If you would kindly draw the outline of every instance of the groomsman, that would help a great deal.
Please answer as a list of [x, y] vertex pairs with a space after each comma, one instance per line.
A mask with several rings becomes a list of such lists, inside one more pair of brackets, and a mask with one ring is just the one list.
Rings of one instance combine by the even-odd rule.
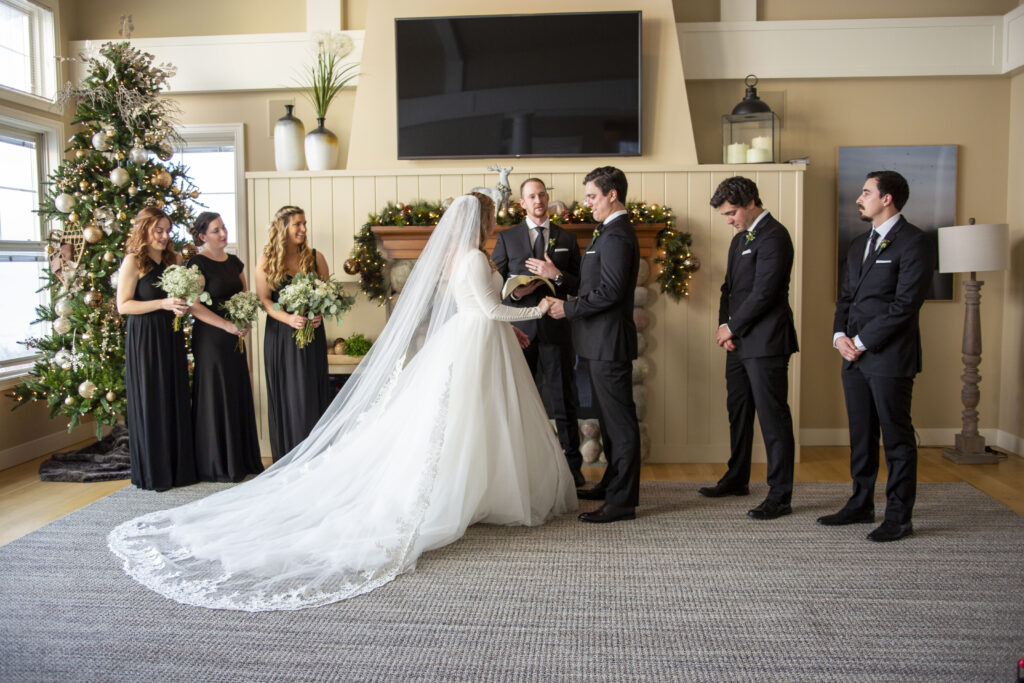
[[698, 489], [706, 497], [748, 494], [755, 411], [759, 420], [767, 454], [767, 479], [769, 490], [766, 499], [747, 513], [752, 519], [769, 520], [791, 513], [795, 450], [792, 419], [788, 401], [788, 366], [791, 355], [798, 351], [797, 336], [789, 303], [789, 287], [794, 251], [788, 230], [764, 209], [756, 184], [747, 178], [737, 176], [726, 179], [719, 185], [710, 201], [736, 233], [730, 244], [725, 280], [722, 286], [716, 343], [727, 351], [726, 363], [727, 407], [729, 416], [731, 453], [727, 471], [715, 486]]
[[935, 253], [923, 232], [903, 218], [900, 212], [910, 195], [907, 181], [895, 171], [876, 171], [868, 174], [857, 203], [861, 219], [872, 224], [873, 229], [856, 238], [849, 249], [842, 287], [836, 304], [833, 345], [843, 357], [842, 376], [850, 432], [852, 495], [840, 512], [818, 518], [818, 523], [830, 526], [874, 522], [874, 489], [879, 466], [879, 432], [883, 442], [888, 472], [884, 521], [866, 537], [875, 542], [895, 541], [913, 533], [911, 518], [916, 494], [917, 447], [911, 415], [912, 384], [922, 365], [919, 312], [928, 290], [935, 264]]
[[[544, 181], [529, 177], [520, 186], [520, 204], [527, 214], [526, 219], [518, 225], [498, 233], [492, 257], [502, 277], [507, 280], [510, 275], [527, 274], [540, 275], [552, 281], [560, 298], [577, 294], [579, 282], [580, 252], [575, 235], [550, 222], [547, 212], [550, 199]], [[577, 413], [575, 361], [570, 323], [546, 317], [541, 319], [513, 323], [531, 342], [523, 350], [532, 374], [547, 391], [550, 402], [551, 416], [555, 421], [559, 439], [577, 487], [584, 485]], [[540, 280], [518, 288], [504, 301], [508, 306], [535, 307], [549, 290]]]
[[606, 501], [598, 510], [581, 514], [578, 519], [585, 522], [602, 523], [635, 518], [635, 508], [638, 504], [640, 465], [640, 436], [632, 390], [632, 360], [637, 357], [637, 332], [633, 317], [634, 294], [639, 266], [639, 244], [625, 208], [627, 181], [622, 171], [613, 167], [600, 167], [584, 178], [586, 202], [599, 224], [582, 258], [578, 298], [571, 301], [552, 299], [548, 315], [557, 319], [566, 318], [572, 322], [574, 346], [578, 355], [587, 360], [595, 402], [597, 406], [607, 466], [602, 480], [594, 487], [577, 491], [580, 498]]

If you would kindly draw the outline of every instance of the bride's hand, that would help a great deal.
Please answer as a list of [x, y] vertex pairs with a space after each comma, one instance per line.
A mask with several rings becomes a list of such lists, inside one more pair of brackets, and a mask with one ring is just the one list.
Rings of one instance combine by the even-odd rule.
[[550, 299], [546, 297], [540, 301], [537, 306], [541, 313], [546, 315], [549, 310], [551, 306]]
[[513, 330], [515, 334], [520, 347], [525, 349], [530, 344], [530, 340], [528, 336], [521, 330], [513, 326]]

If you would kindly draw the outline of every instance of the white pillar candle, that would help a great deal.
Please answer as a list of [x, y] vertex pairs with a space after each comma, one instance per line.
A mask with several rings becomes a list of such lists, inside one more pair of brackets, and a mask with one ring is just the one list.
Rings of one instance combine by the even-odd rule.
[[768, 163], [771, 159], [771, 149], [758, 148], [756, 147], [747, 150], [745, 155], [746, 163]]
[[753, 148], [760, 149], [771, 150], [772, 146], [771, 139], [766, 136], [758, 136], [753, 138], [751, 146]]
[[726, 163], [731, 164], [737, 164], [746, 163], [746, 158], [749, 147], [746, 143], [738, 142], [727, 145], [727, 152]]

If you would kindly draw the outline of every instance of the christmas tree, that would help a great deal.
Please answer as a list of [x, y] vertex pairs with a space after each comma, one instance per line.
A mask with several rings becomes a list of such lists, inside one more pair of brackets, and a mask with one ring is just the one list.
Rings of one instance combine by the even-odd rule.
[[89, 414], [96, 420], [98, 436], [103, 425], [113, 425], [125, 411], [124, 352], [125, 323], [116, 308], [116, 272], [120, 265], [134, 216], [147, 205], [163, 209], [175, 226], [186, 226], [193, 220], [189, 200], [199, 196], [182, 166], [167, 166], [176, 136], [171, 119], [175, 111], [173, 102], [158, 95], [175, 71], [169, 64], [153, 65], [153, 57], [124, 42], [103, 44], [95, 53], [81, 58], [87, 61], [87, 76], [79, 86], [67, 84], [58, 97], [63, 103], [75, 103], [74, 132], [63, 162], [51, 176], [39, 212], [50, 226], [47, 249], [51, 262], [42, 287], [50, 294], [50, 304], [37, 307], [38, 322], [49, 323], [50, 333], [25, 341], [40, 354], [31, 374], [12, 393], [16, 408], [30, 401], [46, 400], [52, 416], [66, 416], [69, 430]]

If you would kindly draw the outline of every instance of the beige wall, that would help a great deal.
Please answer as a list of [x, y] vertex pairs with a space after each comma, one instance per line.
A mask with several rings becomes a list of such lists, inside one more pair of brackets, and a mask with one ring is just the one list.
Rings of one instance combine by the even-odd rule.
[[62, 0], [62, 6], [73, 18], [69, 39], [77, 40], [117, 39], [122, 14], [131, 14], [135, 29], [131, 36], [138, 38], [177, 36], [290, 32], [306, 31], [305, 3], [301, 0], [283, 2], [279, 0], [177, 0], [173, 2], [125, 2], [121, 0]]
[[[836, 275], [836, 155], [838, 146], [958, 144], [957, 220], [964, 223], [971, 215], [981, 222], [1005, 221], [1007, 146], [1009, 123], [1009, 80], [993, 76], [989, 78], [859, 79], [762, 81], [758, 91], [783, 102], [782, 157], [810, 156], [805, 187], [806, 229], [804, 267], [805, 294], [803, 336], [800, 341], [804, 367], [822, 370], [804, 373], [802, 417], [804, 430], [845, 428], [846, 418], [839, 375], [840, 357], [830, 346]], [[960, 349], [964, 310], [958, 281], [956, 302], [926, 302], [921, 315], [924, 340], [924, 370], [915, 384], [914, 418], [917, 429], [959, 426]], [[737, 81], [692, 81], [688, 85], [700, 163], [721, 162], [720, 117], [742, 98], [743, 86]], [[1000, 377], [992, 369], [1001, 345], [1002, 274], [992, 274], [984, 291], [983, 334], [988, 362], [982, 367], [981, 427], [996, 427]], [[913, 187], [906, 212], [913, 210]]]
[[[1010, 98], [1009, 163], [1007, 177], [1007, 219], [1010, 225], [1011, 267], [1004, 279], [1005, 285], [1003, 312], [1002, 349], [1001, 356], [995, 356], [987, 342], [984, 350], [982, 371], [985, 381], [997, 374], [1001, 377], [1000, 395], [999, 429], [1016, 436], [1018, 440], [1017, 454], [1024, 453], [1024, 354], [1024, 191], [1024, 78], [1024, 69], [1010, 79]], [[982, 314], [989, 310], [991, 287], [985, 286], [983, 293]], [[990, 369], [985, 373], [985, 367], [993, 368], [986, 359], [1000, 359], [997, 371]]]

